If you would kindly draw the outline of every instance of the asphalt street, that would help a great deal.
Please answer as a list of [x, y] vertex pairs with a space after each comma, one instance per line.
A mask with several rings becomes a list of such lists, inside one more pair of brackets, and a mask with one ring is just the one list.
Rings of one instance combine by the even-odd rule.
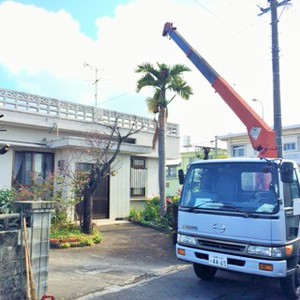
[[176, 259], [175, 250], [171, 236], [155, 229], [130, 223], [120, 223], [122, 224], [99, 226], [98, 228], [102, 235], [103, 239], [101, 243], [92, 247], [83, 248], [53, 249], [50, 250], [49, 265], [48, 295], [54, 296], [56, 300], [72, 300], [80, 298], [107, 290], [112, 290], [142, 281], [150, 278], [154, 278], [187, 267], [188, 265]]

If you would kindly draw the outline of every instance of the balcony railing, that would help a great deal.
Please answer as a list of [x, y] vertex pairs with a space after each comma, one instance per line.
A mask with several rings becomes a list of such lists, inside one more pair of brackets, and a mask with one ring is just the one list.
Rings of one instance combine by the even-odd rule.
[[[153, 132], [155, 131], [155, 124], [152, 119], [140, 117], [133, 115], [94, 107], [56, 99], [47, 97], [44, 97], [27, 93], [4, 89], [0, 89], [0, 109], [14, 110], [27, 112], [44, 115], [56, 116], [63, 119], [71, 119], [80, 121], [112, 124], [115, 120], [116, 116], [118, 117], [119, 127], [128, 128], [134, 123], [139, 128], [143, 128], [141, 130]], [[179, 125], [175, 123], [167, 123], [166, 132], [168, 135], [179, 136]]]

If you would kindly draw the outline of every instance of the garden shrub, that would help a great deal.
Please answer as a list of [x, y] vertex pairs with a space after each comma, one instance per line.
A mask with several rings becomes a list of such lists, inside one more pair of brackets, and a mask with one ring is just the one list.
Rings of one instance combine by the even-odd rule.
[[11, 213], [12, 211], [12, 206], [14, 199], [14, 192], [13, 190], [5, 189], [1, 189], [0, 192], [0, 214], [4, 214]]
[[140, 210], [133, 208], [130, 211], [130, 219], [136, 222], [147, 225], [155, 225], [163, 228], [172, 233], [173, 224], [174, 220], [174, 210], [175, 208], [177, 213], [178, 200], [179, 202], [179, 197], [168, 197], [167, 202], [167, 209], [163, 219], [160, 215], [160, 202], [159, 197], [155, 197], [145, 203], [144, 209]]

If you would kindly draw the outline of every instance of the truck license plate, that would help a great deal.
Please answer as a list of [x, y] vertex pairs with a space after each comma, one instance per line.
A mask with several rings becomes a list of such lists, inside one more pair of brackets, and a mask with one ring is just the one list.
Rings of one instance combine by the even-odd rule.
[[209, 255], [209, 264], [213, 265], [217, 267], [220, 267], [227, 268], [227, 258], [222, 256], [213, 255]]

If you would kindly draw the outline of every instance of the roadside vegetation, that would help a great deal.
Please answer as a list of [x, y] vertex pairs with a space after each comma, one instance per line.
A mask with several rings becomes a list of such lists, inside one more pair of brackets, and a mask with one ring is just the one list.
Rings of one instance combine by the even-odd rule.
[[46, 199], [55, 203], [55, 210], [51, 217], [50, 242], [50, 246], [54, 248], [84, 247], [88, 246], [92, 246], [101, 242], [102, 238], [100, 233], [95, 227], [90, 234], [84, 234], [79, 224], [72, 222], [70, 222], [68, 217], [73, 208], [81, 199], [66, 199], [58, 185], [64, 186], [64, 181], [62, 178], [56, 178], [56, 191], [54, 191], [53, 177], [50, 181], [32, 179], [32, 184], [30, 187], [20, 186], [19, 188], [3, 189], [0, 190], [0, 214], [7, 214], [15, 212], [14, 209], [14, 201], [35, 201], [43, 199]]
[[160, 212], [160, 201], [159, 197], [155, 197], [150, 200], [146, 202], [144, 209], [140, 209], [132, 208], [130, 211], [130, 215], [129, 217], [132, 222], [137, 223], [144, 225], [150, 226], [157, 227], [167, 232], [167, 233], [172, 234], [177, 221], [175, 219], [177, 215], [177, 210], [178, 206], [179, 196], [173, 197], [168, 197], [166, 202], [167, 206], [166, 212], [162, 218]]
[[73, 224], [69, 224], [58, 228], [52, 228], [50, 236], [50, 246], [54, 248], [62, 248], [79, 247], [92, 246], [101, 242], [102, 238], [98, 230], [93, 228], [93, 233], [88, 235], [81, 232], [80, 227]]
[[[52, 215], [51, 221], [50, 238], [51, 247], [62, 248], [92, 246], [101, 242], [102, 238], [100, 233], [95, 227], [90, 234], [84, 234], [79, 224], [69, 221], [68, 215], [74, 206], [79, 203], [80, 199], [66, 199], [60, 190], [58, 185], [64, 186], [64, 181], [56, 179], [56, 191], [53, 190], [53, 183], [44, 181], [32, 181], [32, 185], [29, 187], [22, 186], [17, 189], [13, 188], [0, 190], [0, 214], [14, 213], [14, 201], [20, 201], [46, 199], [55, 202], [55, 211]], [[143, 225], [155, 227], [164, 231], [170, 234], [174, 234], [176, 223], [179, 196], [172, 197], [168, 197], [166, 201], [167, 205], [166, 213], [161, 218], [160, 209], [160, 198], [158, 196], [147, 201], [143, 209], [132, 208], [130, 211], [129, 220], [133, 222]]]
[[12, 205], [12, 204], [14, 200], [14, 194], [15, 194], [13, 190], [6, 189], [2, 189], [1, 191], [0, 189], [0, 214], [7, 214], [13, 212]]

